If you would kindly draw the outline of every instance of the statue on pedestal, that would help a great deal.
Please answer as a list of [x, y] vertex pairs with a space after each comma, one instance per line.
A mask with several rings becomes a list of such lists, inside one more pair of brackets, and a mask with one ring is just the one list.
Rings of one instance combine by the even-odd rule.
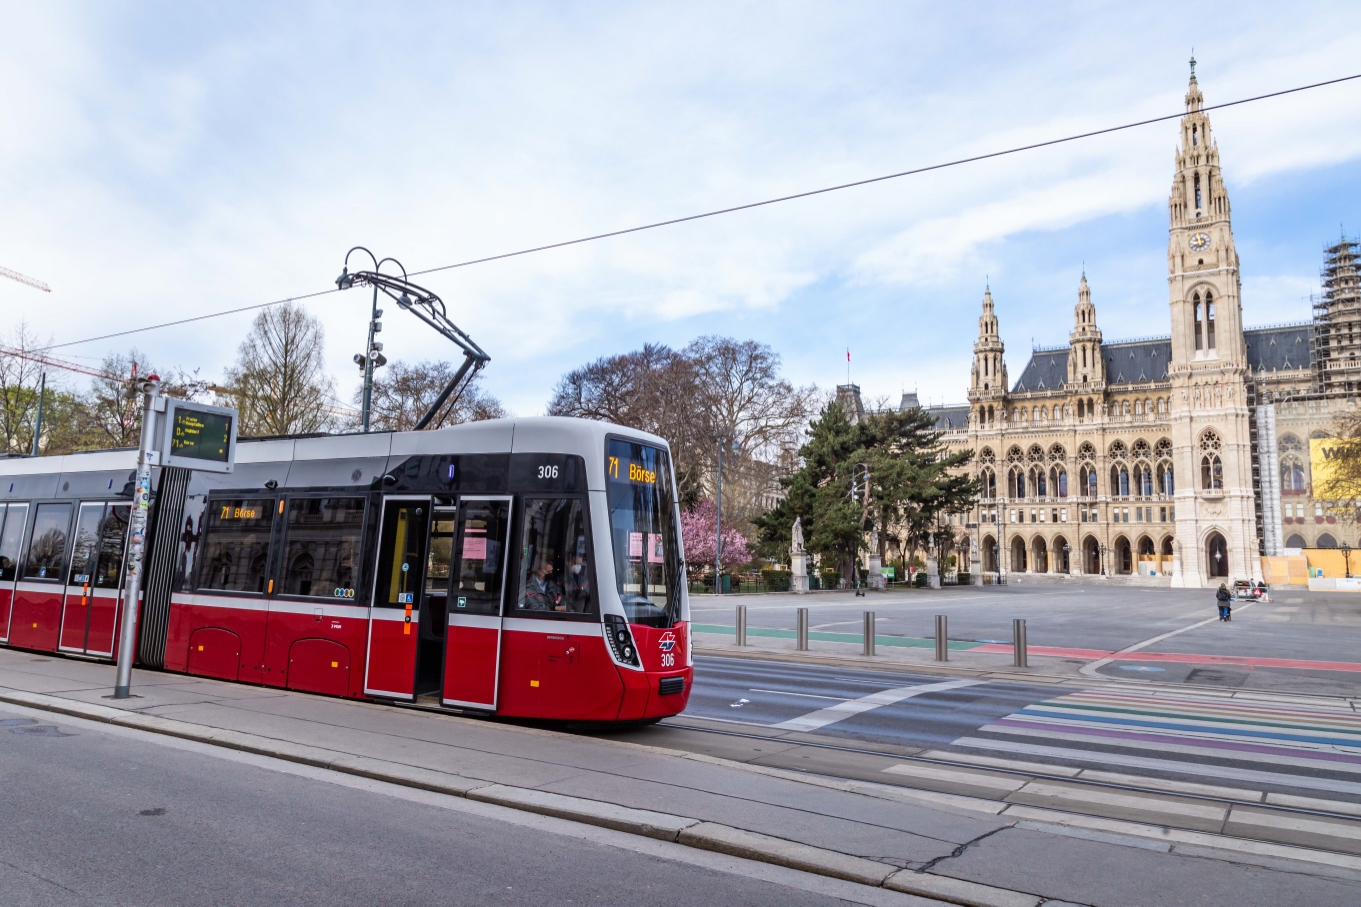
[[809, 583], [807, 573], [808, 556], [805, 551], [801, 519], [797, 517], [792, 527], [790, 557], [792, 577], [790, 591], [796, 594], [807, 593], [809, 589]]

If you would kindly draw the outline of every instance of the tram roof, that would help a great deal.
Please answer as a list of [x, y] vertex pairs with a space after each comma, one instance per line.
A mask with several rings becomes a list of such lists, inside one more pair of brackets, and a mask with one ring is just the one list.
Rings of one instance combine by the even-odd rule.
[[[477, 421], [435, 430], [245, 439], [238, 440], [236, 459], [238, 466], [306, 461], [366, 461], [381, 469], [377, 462], [387, 460], [392, 466], [412, 456], [448, 454], [506, 453], [557, 453], [601, 457], [606, 436], [623, 435], [666, 448], [668, 442], [653, 434], [605, 422], [567, 417], [525, 417]], [[138, 450], [126, 448], [47, 456], [0, 459], [0, 500], [33, 497], [33, 478], [51, 477], [54, 487], [62, 475], [114, 474], [135, 470]]]

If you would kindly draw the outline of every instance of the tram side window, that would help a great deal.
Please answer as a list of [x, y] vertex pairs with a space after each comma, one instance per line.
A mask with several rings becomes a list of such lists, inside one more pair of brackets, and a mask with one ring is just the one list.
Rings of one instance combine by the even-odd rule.
[[59, 580], [63, 578], [71, 520], [73, 508], [71, 504], [39, 504], [37, 509], [23, 575], [25, 579], [42, 579]]
[[289, 595], [351, 599], [356, 597], [365, 503], [363, 497], [343, 498], [293, 498], [288, 502], [283, 567], [283, 593]]
[[596, 613], [584, 501], [577, 499], [526, 499], [524, 503], [519, 590], [515, 614], [524, 617], [546, 617], [556, 613], [567, 615]]
[[273, 499], [223, 499], [210, 501], [203, 550], [203, 567], [198, 588], [221, 591], [261, 593], [266, 592], [266, 577], [274, 504]]
[[87, 503], [81, 506], [77, 523], [70, 565], [69, 583], [75, 585], [89, 584], [92, 580], [90, 575], [97, 563], [98, 545], [101, 520], [106, 506], [98, 503], [93, 504]]
[[19, 554], [29, 506], [12, 504], [7, 507], [0, 507], [0, 518], [5, 523], [0, 531], [0, 581], [12, 581], [16, 578]]
[[105, 512], [101, 525], [98, 560], [94, 577], [94, 586], [101, 589], [118, 588], [121, 580], [121, 571], [131, 509], [129, 505], [111, 505]]

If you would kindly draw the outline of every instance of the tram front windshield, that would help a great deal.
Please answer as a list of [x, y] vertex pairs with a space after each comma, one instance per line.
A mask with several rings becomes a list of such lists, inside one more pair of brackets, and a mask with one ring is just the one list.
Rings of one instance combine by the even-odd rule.
[[680, 616], [681, 560], [675, 523], [675, 497], [668, 454], [664, 450], [634, 442], [610, 439], [607, 443], [606, 468], [609, 517], [617, 587], [628, 619], [632, 623], [658, 627], [671, 626]]

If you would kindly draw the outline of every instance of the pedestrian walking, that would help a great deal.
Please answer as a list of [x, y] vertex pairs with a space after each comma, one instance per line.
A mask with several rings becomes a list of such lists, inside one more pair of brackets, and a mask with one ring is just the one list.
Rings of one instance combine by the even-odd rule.
[[1232, 596], [1227, 588], [1226, 584], [1221, 583], [1216, 593], [1216, 597], [1218, 604], [1219, 619], [1222, 621], [1231, 621], [1231, 606], [1230, 604]]

